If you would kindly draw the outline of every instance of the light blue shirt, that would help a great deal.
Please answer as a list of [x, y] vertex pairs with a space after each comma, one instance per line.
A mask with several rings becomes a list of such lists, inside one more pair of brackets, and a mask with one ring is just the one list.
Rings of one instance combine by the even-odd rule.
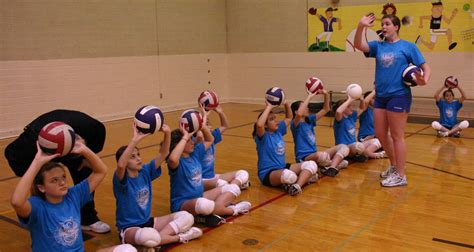
[[294, 147], [296, 162], [302, 160], [307, 156], [313, 153], [317, 152], [317, 147], [315, 137], [314, 127], [316, 126], [316, 114], [312, 114], [307, 117], [308, 121], [304, 120], [300, 121], [297, 128], [295, 125], [294, 120], [291, 121], [290, 128], [293, 136], [294, 142]]
[[344, 144], [348, 145], [352, 144], [356, 142], [356, 138], [355, 134], [356, 132], [355, 123], [357, 119], [357, 111], [352, 111], [354, 112], [350, 115], [346, 117], [344, 116], [340, 121], [334, 120], [333, 128], [335, 140], [336, 145], [340, 144]]
[[410, 63], [414, 65], [419, 66], [425, 63], [425, 59], [415, 44], [404, 40], [400, 40], [394, 43], [391, 43], [383, 41], [371, 41], [368, 43], [369, 47], [369, 57], [376, 57], [375, 83], [376, 95], [378, 97], [387, 97], [411, 93], [411, 90], [403, 82], [402, 75], [404, 70], [408, 67]]
[[161, 176], [162, 172], [161, 167], [156, 167], [154, 158], [151, 162], [142, 166], [136, 177], [128, 177], [127, 172], [126, 171], [122, 181], [119, 181], [116, 173], [114, 173], [113, 180], [113, 190], [116, 201], [116, 225], [119, 231], [125, 228], [141, 225], [145, 223], [149, 220], [151, 213], [152, 189], [152, 181]]
[[462, 107], [464, 105], [457, 100], [453, 100], [450, 104], [443, 99], [441, 99], [437, 104], [440, 114], [440, 124], [446, 127], [451, 129], [457, 122], [457, 113]]
[[373, 112], [373, 108], [369, 106], [359, 117], [359, 122], [360, 126], [357, 139], [358, 138], [359, 140], [368, 136], [374, 136], [375, 134], [374, 125]]
[[202, 178], [209, 179], [214, 178], [215, 174], [215, 145], [221, 142], [222, 140], [222, 135], [219, 128], [217, 128], [212, 131], [212, 135], [214, 136], [214, 140], [213, 144], [209, 147], [201, 163], [202, 165]]
[[258, 161], [258, 175], [260, 180], [263, 181], [268, 172], [279, 169], [283, 169], [285, 166], [285, 148], [286, 146], [283, 137], [287, 132], [287, 128], [285, 122], [281, 121], [276, 132], [271, 133], [266, 130], [262, 137], [255, 136], [254, 139], [257, 147]]

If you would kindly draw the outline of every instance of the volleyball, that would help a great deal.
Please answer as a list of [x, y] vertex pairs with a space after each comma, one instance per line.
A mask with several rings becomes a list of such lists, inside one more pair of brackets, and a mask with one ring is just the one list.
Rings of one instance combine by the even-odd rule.
[[448, 76], [445, 80], [444, 85], [446, 86], [444, 87], [451, 88], [456, 88], [458, 85], [458, 79], [456, 77], [452, 76]]
[[265, 94], [266, 101], [272, 105], [276, 106], [281, 105], [282, 102], [284, 101], [285, 97], [284, 93], [282, 89], [278, 87], [272, 87], [266, 91], [266, 96]]
[[71, 126], [59, 121], [55, 121], [48, 124], [43, 127], [40, 131], [38, 137], [38, 142], [41, 149], [45, 152], [50, 154], [54, 154], [58, 153], [62, 156], [64, 156], [71, 152], [74, 146], [75, 142], [75, 133]]
[[206, 110], [210, 110], [216, 108], [219, 104], [218, 97], [216, 93], [212, 91], [208, 90], [204, 90], [199, 96], [198, 99], [198, 103], [202, 105]]
[[161, 111], [158, 107], [151, 105], [147, 105], [149, 106], [144, 106], [138, 109], [135, 115], [134, 121], [137, 129], [141, 132], [147, 134], [149, 133], [152, 134], [161, 129], [164, 121], [163, 113]]
[[357, 100], [358, 99], [362, 96], [362, 88], [357, 84], [351, 84], [347, 86], [346, 91], [347, 95], [353, 99]]
[[321, 80], [319, 78], [315, 77], [310, 77], [306, 82], [306, 88], [308, 93], [314, 93], [318, 91], [323, 89], [323, 84]]
[[183, 125], [184, 129], [188, 132], [191, 133], [199, 130], [202, 128], [203, 120], [202, 116], [200, 112], [194, 109], [190, 109], [183, 112], [180, 119], [180, 125]]
[[422, 69], [414, 65], [410, 65], [412, 66], [409, 66], [404, 70], [402, 75], [403, 81], [406, 86], [411, 87], [417, 86], [415, 72], [419, 71], [423, 76], [423, 72]]

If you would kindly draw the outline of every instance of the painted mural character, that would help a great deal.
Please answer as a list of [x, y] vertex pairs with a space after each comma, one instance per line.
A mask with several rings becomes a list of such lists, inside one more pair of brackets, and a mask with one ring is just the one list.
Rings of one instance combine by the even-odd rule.
[[[333, 23], [337, 22], [338, 24], [338, 30], [342, 30], [342, 22], [340, 18], [337, 18], [333, 16], [333, 11], [335, 11], [338, 9], [333, 9], [332, 7], [328, 7], [325, 12], [325, 16], [321, 16], [323, 15], [317, 13], [317, 9], [316, 9], [311, 8], [310, 10], [310, 14], [315, 15], [316, 15], [323, 24], [323, 29], [324, 31], [317, 35], [316, 40], [317, 49], [319, 46], [320, 40], [324, 37], [326, 37], [326, 48], [323, 49], [323, 51], [329, 51], [329, 45], [330, 41], [333, 31]], [[312, 12], [311, 9], [313, 10]]]
[[432, 3], [431, 16], [420, 16], [420, 23], [419, 28], [423, 28], [423, 20], [430, 19], [430, 41], [426, 41], [419, 35], [414, 43], [418, 44], [421, 43], [427, 47], [428, 49], [433, 50], [437, 40], [437, 36], [447, 36], [449, 46], [448, 49], [451, 50], [457, 46], [457, 42], [452, 42], [452, 32], [450, 28], [441, 28], [442, 21], [449, 25], [458, 12], [457, 8], [453, 9], [450, 19], [442, 15], [443, 9], [443, 5], [441, 1]]

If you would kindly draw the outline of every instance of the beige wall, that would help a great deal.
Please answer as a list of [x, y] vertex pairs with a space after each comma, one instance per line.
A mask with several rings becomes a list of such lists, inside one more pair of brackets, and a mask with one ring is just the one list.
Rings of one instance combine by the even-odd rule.
[[[302, 0], [94, 0], [75, 1], [71, 0], [18, 1], [0, 0], [0, 98], [0, 138], [18, 134], [24, 125], [40, 114], [56, 108], [79, 109], [104, 121], [131, 116], [138, 106], [154, 103], [166, 111], [195, 106], [198, 93], [207, 88], [216, 90], [222, 101], [263, 102], [263, 94], [268, 87], [278, 85], [285, 89], [289, 99], [300, 99], [304, 94], [303, 83], [306, 78], [313, 75], [320, 76], [331, 90], [343, 90], [349, 82], [358, 82], [366, 88], [373, 80], [373, 61], [366, 59], [360, 55], [347, 53], [306, 53], [306, 18], [307, 2]], [[458, 76], [469, 97], [474, 97], [472, 69], [473, 53], [425, 53], [426, 58], [433, 68], [432, 86], [414, 89], [414, 95], [430, 97], [445, 76], [453, 74]], [[327, 1], [318, 1], [322, 6]]]

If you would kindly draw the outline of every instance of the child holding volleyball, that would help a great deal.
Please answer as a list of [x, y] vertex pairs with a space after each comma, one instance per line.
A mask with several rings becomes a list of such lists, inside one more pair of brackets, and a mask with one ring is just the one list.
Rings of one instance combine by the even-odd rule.
[[258, 161], [258, 175], [262, 185], [274, 187], [283, 185], [291, 197], [302, 192], [302, 188], [311, 178], [317, 174], [317, 164], [313, 161], [305, 161], [301, 163], [291, 164], [285, 162], [285, 142], [282, 137], [287, 133], [287, 128], [291, 121], [291, 111], [290, 106], [286, 101], [284, 104], [286, 112], [286, 116], [284, 120], [279, 121], [276, 116], [272, 111], [275, 106], [270, 103], [267, 98], [266, 106], [263, 112], [259, 115], [252, 134], [257, 147]]
[[119, 237], [122, 243], [153, 247], [163, 244], [178, 242], [184, 243], [201, 236], [202, 232], [199, 228], [193, 227], [194, 219], [192, 215], [185, 211], [181, 211], [163, 216], [157, 217], [150, 217], [151, 212], [152, 190], [152, 181], [161, 176], [161, 165], [169, 153], [170, 139], [170, 128], [164, 123], [160, 129], [164, 134], [164, 138], [158, 155], [148, 163], [142, 164], [139, 150], [137, 146], [141, 140], [150, 135], [142, 133], [134, 123], [133, 130], [133, 137], [128, 145], [120, 147], [116, 152], [117, 168], [113, 177], [113, 185], [114, 195], [116, 199], [116, 223], [119, 233]]
[[365, 149], [363, 155], [364, 155], [370, 158], [377, 159], [386, 157], [385, 151], [378, 151], [381, 147], [380, 141], [375, 137], [373, 122], [373, 103], [375, 95], [375, 90], [371, 91], [364, 92], [364, 99], [360, 102], [362, 103], [360, 107], [361, 112], [359, 116], [359, 129], [357, 137], [358, 141], [364, 144]]
[[[210, 147], [207, 149], [204, 157], [201, 161], [202, 169], [202, 178], [205, 191], [213, 188], [222, 186], [229, 183], [238, 185], [242, 189], [247, 189], [249, 186], [249, 175], [247, 171], [243, 170], [233, 171], [220, 174], [215, 172], [215, 145], [222, 141], [222, 135], [226, 130], [229, 126], [228, 120], [221, 106], [217, 105], [213, 110], [218, 114], [221, 123], [220, 127], [214, 129], [211, 133], [214, 138], [214, 140]], [[196, 138], [195, 143], [196, 144], [200, 143], [203, 139], [203, 135], [201, 131], [199, 131]], [[210, 124], [207, 125], [210, 127]]]
[[[92, 171], [88, 178], [72, 187], [67, 186], [65, 167], [60, 163], [50, 161], [60, 155], [58, 154], [50, 155], [44, 152], [37, 142], [37, 152], [29, 167], [18, 183], [11, 197], [11, 204], [19, 217], [21, 223], [27, 225], [31, 235], [33, 251], [84, 251], [82, 235], [80, 210], [82, 206], [92, 199], [91, 194], [102, 181], [106, 174], [107, 168], [100, 158], [84, 144], [84, 139], [77, 140], [71, 153], [83, 156], [88, 162]], [[29, 195], [31, 188], [31, 197]]]
[[[202, 182], [202, 168], [201, 161], [204, 157], [207, 151], [214, 142], [214, 138], [206, 124], [208, 114], [202, 106], [202, 127], [200, 130], [203, 135], [203, 141], [199, 143], [195, 144], [191, 136], [196, 132], [188, 132], [185, 128], [184, 124], [180, 122], [180, 128], [175, 130], [171, 134], [171, 141], [170, 154], [167, 159], [170, 178], [170, 202], [171, 212], [183, 211], [187, 211], [194, 215], [200, 215], [197, 221], [202, 222], [207, 225], [212, 226], [219, 225], [223, 220], [219, 215], [236, 215], [248, 212], [251, 206], [250, 202], [242, 201], [236, 204], [231, 204], [241, 193], [239, 186], [235, 184], [229, 184], [206, 191], [205, 192]], [[193, 125], [192, 129], [199, 130], [199, 126]]]
[[[292, 103], [291, 108], [293, 116], [293, 119], [290, 126], [295, 145], [294, 147], [296, 162], [301, 162], [313, 160], [317, 163], [319, 167], [336, 167], [340, 169], [347, 166], [348, 161], [344, 160], [349, 151], [346, 145], [338, 145], [322, 151], [318, 151], [317, 148], [314, 129], [317, 121], [325, 116], [330, 109], [329, 98], [329, 93], [324, 89], [313, 92], [315, 93], [309, 92], [307, 97], [303, 102], [299, 101]], [[322, 109], [316, 114], [309, 112], [308, 105], [311, 99], [320, 93], [324, 95], [324, 104]], [[320, 169], [326, 173], [327, 169]]]
[[469, 123], [466, 119], [458, 123], [457, 122], [457, 114], [459, 110], [463, 107], [463, 103], [466, 98], [465, 92], [463, 90], [458, 84], [457, 88], [462, 96], [458, 99], [455, 99], [453, 88], [443, 85], [436, 91], [434, 96], [438, 110], [439, 108], [440, 120], [438, 121], [432, 121], [432, 127], [438, 132], [438, 136], [443, 137], [451, 136], [456, 137], [460, 137], [460, 132], [465, 128], [469, 127]]

